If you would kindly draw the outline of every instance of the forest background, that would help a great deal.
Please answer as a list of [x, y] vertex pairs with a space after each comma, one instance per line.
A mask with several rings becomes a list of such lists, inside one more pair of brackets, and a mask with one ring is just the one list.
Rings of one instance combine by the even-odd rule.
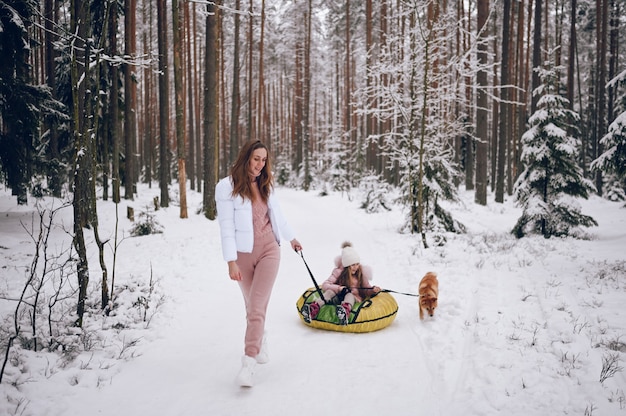
[[[368, 194], [364, 209], [383, 210], [389, 187], [397, 188], [407, 211], [405, 231], [418, 235], [423, 245], [445, 244], [445, 232], [463, 232], [464, 227], [441, 206], [443, 200], [456, 200], [459, 187], [475, 191], [475, 203], [485, 205], [491, 192], [498, 204], [508, 195], [516, 197], [525, 210], [514, 231], [520, 237], [530, 231], [550, 235], [576, 234], [576, 226], [595, 223], [562, 195], [585, 198], [592, 192], [617, 201], [626, 198], [626, 75], [623, 45], [626, 1], [620, 0], [521, 1], [323, 0], [292, 1], [72, 0], [1, 0], [0, 5], [0, 176], [22, 205], [31, 197], [53, 196], [74, 205], [73, 260], [70, 273], [77, 281], [75, 325], [80, 327], [85, 313], [89, 271], [84, 232], [91, 229], [100, 252], [102, 310], [110, 312], [113, 287], [104, 253], [105, 243], [98, 235], [97, 199], [115, 203], [136, 198], [139, 182], [159, 185], [160, 197], [154, 199], [154, 210], [177, 203], [181, 219], [188, 218], [186, 195], [188, 187], [203, 193], [202, 216], [215, 220], [214, 185], [227, 171], [243, 141], [257, 139], [267, 143], [273, 155], [277, 183], [306, 190], [345, 191], [358, 186]], [[21, 336], [18, 324], [6, 335], [5, 365], [13, 341]], [[28, 296], [25, 289], [15, 314]], [[34, 337], [33, 349], [45, 346]]]

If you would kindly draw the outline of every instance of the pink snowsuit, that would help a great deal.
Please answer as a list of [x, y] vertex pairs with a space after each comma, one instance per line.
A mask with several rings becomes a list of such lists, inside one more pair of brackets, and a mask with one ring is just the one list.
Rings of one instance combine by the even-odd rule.
[[278, 274], [280, 259], [280, 248], [273, 234], [267, 211], [267, 204], [261, 201], [254, 201], [252, 205], [253, 214], [254, 240], [253, 249], [251, 253], [238, 252], [237, 262], [242, 275], [242, 280], [238, 282], [245, 301], [247, 325], [245, 336], [245, 356], [256, 357], [260, 350], [264, 332], [266, 312], [275, 280]]
[[[346, 295], [342, 302], [346, 302], [353, 306], [355, 302], [361, 302], [364, 298], [372, 295], [375, 293], [370, 282], [372, 278], [372, 270], [370, 266], [365, 265], [361, 265], [362, 273], [363, 275], [360, 287], [357, 279], [351, 276], [349, 284], [350, 292]], [[337, 282], [344, 268], [343, 268], [340, 255], [335, 260], [335, 267], [327, 280], [323, 282], [322, 287], [324, 299], [328, 301], [341, 292], [342, 288]]]
[[274, 283], [279, 269], [280, 257], [279, 241], [282, 236], [291, 241], [294, 237], [293, 232], [282, 215], [278, 202], [271, 193], [267, 204], [261, 200], [253, 202], [237, 197], [232, 197], [232, 183], [228, 177], [221, 180], [216, 187], [216, 200], [222, 240], [222, 249], [225, 262], [235, 260], [240, 270], [242, 279], [238, 282], [245, 302], [247, 323], [244, 344], [244, 353], [249, 357], [256, 357], [260, 351], [264, 333], [266, 313]]

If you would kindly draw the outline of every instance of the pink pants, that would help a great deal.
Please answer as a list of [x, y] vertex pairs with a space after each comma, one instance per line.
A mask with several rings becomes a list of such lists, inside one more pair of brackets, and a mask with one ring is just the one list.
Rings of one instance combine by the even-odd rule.
[[246, 253], [238, 252], [237, 264], [242, 274], [242, 280], [238, 282], [245, 301], [247, 325], [245, 336], [245, 356], [256, 357], [260, 350], [264, 332], [266, 312], [273, 287], [278, 272], [280, 260], [280, 248], [272, 232], [259, 239], [255, 239], [252, 253]]

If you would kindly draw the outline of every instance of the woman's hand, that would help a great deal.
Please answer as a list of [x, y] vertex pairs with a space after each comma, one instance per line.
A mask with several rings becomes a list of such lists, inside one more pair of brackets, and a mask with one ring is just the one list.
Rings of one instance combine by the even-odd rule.
[[240, 281], [242, 278], [240, 270], [236, 262], [234, 261], [229, 261], [228, 264], [229, 271], [229, 275], [230, 279], [236, 281]]
[[379, 293], [381, 290], [381, 288], [377, 286], [374, 286], [373, 289], [374, 293]]
[[298, 252], [302, 250], [302, 247], [299, 241], [298, 240], [294, 238], [294, 239], [290, 241], [292, 248], [294, 251]]

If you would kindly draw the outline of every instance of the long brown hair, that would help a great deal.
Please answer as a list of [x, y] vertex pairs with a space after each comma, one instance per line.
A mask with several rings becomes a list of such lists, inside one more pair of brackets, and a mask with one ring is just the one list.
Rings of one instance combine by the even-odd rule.
[[254, 195], [252, 190], [248, 172], [250, 160], [254, 151], [258, 149], [265, 149], [267, 153], [267, 157], [265, 165], [260, 174], [256, 179], [259, 189], [261, 197], [266, 203], [273, 188], [273, 178], [270, 160], [270, 155], [267, 146], [258, 140], [252, 140], [245, 143], [242, 147], [235, 162], [231, 168], [230, 173], [233, 183], [233, 187], [232, 196], [241, 196], [250, 200], [254, 200]]
[[[350, 272], [350, 266], [346, 266], [348, 267], [344, 267], [341, 273], [338, 278], [336, 283], [341, 286], [350, 287], [350, 280], [349, 282]], [[358, 281], [357, 286], [359, 289], [359, 293], [363, 299], [365, 296], [362, 288], [363, 284], [363, 275], [362, 268], [360, 265], [355, 274]]]

